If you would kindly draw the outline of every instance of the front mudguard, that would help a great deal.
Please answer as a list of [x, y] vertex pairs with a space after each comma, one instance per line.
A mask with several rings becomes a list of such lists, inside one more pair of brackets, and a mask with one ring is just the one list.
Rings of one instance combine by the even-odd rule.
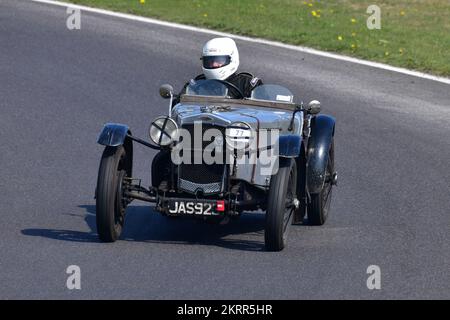
[[117, 147], [118, 146], [123, 145], [127, 137], [127, 135], [130, 131], [128, 126], [122, 124], [112, 123], [108, 123], [104, 125], [104, 126], [98, 138], [97, 142], [102, 145], [107, 146]]
[[328, 152], [334, 135], [335, 127], [335, 120], [333, 117], [325, 115], [318, 115], [311, 120], [311, 134], [308, 142], [307, 153], [307, 187], [310, 194], [318, 193], [322, 190], [325, 180], [326, 167], [328, 162]]
[[125, 149], [126, 153], [126, 169], [128, 177], [132, 177], [133, 150], [132, 140], [127, 136], [132, 136], [128, 126], [126, 125], [114, 123], [108, 123], [104, 125], [104, 126], [96, 142], [107, 147], [117, 147], [123, 145]]

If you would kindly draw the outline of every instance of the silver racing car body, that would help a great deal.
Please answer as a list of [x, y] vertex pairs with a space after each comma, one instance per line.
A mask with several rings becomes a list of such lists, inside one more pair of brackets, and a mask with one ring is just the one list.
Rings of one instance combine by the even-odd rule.
[[[170, 99], [168, 115], [159, 117], [152, 121], [149, 130], [150, 142], [132, 135], [127, 125], [106, 123], [97, 141], [106, 147], [100, 165], [96, 192], [97, 206], [97, 224], [100, 238], [105, 241], [115, 241], [120, 235], [127, 206], [134, 198], [155, 203], [157, 211], [165, 215], [186, 215], [221, 221], [230, 217], [238, 217], [247, 211], [262, 210], [266, 216], [265, 244], [267, 249], [273, 251], [281, 250], [285, 245], [289, 225], [303, 223], [306, 213], [310, 224], [321, 225], [326, 221], [330, 207], [332, 186], [337, 183], [337, 175], [334, 169], [334, 145], [335, 121], [333, 117], [320, 114], [320, 103], [314, 100], [306, 106], [292, 102], [295, 96], [287, 89], [278, 85], [263, 85], [255, 88], [250, 98], [245, 98], [233, 84], [217, 80], [201, 80], [191, 83], [175, 105], [172, 103], [174, 96], [172, 87], [168, 85], [161, 86], [160, 95], [164, 98]], [[152, 162], [152, 185], [147, 188], [141, 185], [141, 180], [132, 177], [133, 155], [133, 146], [135, 142], [158, 151]]]

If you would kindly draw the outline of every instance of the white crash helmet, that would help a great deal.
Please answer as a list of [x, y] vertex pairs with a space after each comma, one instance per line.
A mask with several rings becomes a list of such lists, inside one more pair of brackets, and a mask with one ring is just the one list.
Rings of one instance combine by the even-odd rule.
[[203, 67], [203, 73], [207, 79], [213, 79], [224, 80], [236, 72], [239, 66], [239, 53], [235, 41], [230, 38], [214, 38], [206, 43], [203, 48], [202, 57]]

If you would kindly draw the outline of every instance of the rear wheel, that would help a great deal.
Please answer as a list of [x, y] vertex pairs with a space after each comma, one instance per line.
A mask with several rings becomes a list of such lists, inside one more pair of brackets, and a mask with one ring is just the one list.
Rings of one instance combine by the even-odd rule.
[[319, 193], [311, 194], [311, 202], [308, 206], [308, 221], [310, 225], [323, 225], [327, 219], [329, 213], [332, 195], [333, 182], [335, 179], [334, 156], [334, 137], [331, 142], [328, 154], [328, 159], [325, 174], [324, 184], [322, 189]]
[[124, 224], [126, 204], [127, 204], [123, 196], [123, 186], [126, 181], [127, 174], [126, 167], [127, 156], [124, 146], [117, 147], [106, 147], [103, 153], [100, 164], [97, 183], [96, 206], [96, 216], [97, 230], [100, 240], [104, 242], [115, 242], [120, 236]]
[[278, 173], [272, 177], [267, 201], [268, 201], [266, 214], [265, 237], [265, 246], [267, 251], [281, 251], [286, 245], [289, 226], [291, 225], [295, 209], [294, 202], [296, 198], [297, 173], [296, 168], [296, 163], [292, 159], [280, 158]]

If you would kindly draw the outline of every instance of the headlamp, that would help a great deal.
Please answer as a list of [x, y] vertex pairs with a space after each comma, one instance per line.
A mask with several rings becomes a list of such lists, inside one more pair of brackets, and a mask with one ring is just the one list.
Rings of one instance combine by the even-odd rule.
[[164, 117], [159, 117], [154, 120], [151, 124], [149, 130], [149, 135], [151, 140], [156, 144], [161, 146], [165, 146], [169, 145], [176, 140], [178, 133], [178, 127], [175, 121], [169, 117], [163, 116]]

